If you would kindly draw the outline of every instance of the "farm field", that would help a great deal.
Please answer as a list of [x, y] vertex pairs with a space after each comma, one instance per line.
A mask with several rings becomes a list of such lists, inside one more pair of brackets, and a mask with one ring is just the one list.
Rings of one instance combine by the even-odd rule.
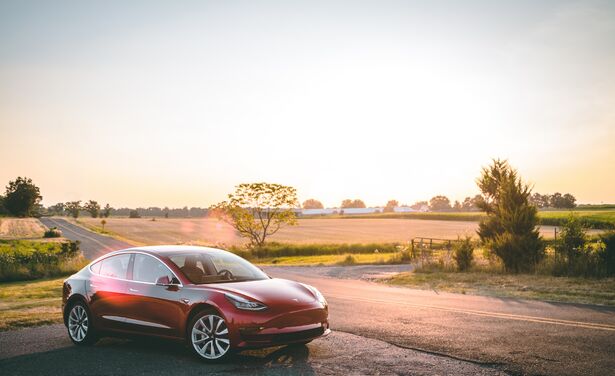
[[0, 219], [0, 239], [7, 240], [18, 239], [41, 238], [46, 229], [36, 218], [11, 218], [5, 217]]
[[[539, 211], [538, 215], [543, 224], [548, 225], [559, 225], [568, 218], [572, 212], [589, 227], [594, 228], [615, 228], [615, 209], [607, 208], [609, 209], [585, 209], [569, 211], [570, 210], [549, 210]], [[476, 222], [481, 220], [486, 215], [481, 212], [414, 212], [412, 213], [389, 213], [369, 214], [357, 216], [337, 216], [334, 218], [345, 219], [411, 219], [432, 220], [455, 221], [471, 221]], [[309, 219], [318, 219], [322, 217], [312, 217]]]
[[[415, 237], [427, 237], [449, 239], [455, 239], [459, 236], [474, 235], [478, 225], [476, 222], [408, 219], [381, 219], [359, 218], [351, 220], [326, 218], [317, 220], [311, 219], [299, 219], [299, 226], [283, 228], [269, 240], [284, 243], [377, 243], [406, 242]], [[187, 219], [164, 219], [158, 218], [154, 221], [146, 218], [135, 219], [123, 218], [106, 218], [105, 231], [139, 245], [190, 243], [208, 245], [240, 245], [245, 241], [237, 235], [232, 227], [225, 223], [211, 218]], [[99, 232], [101, 231], [100, 219], [92, 218], [79, 218], [77, 223]], [[542, 226], [541, 231], [545, 238], [553, 238], [554, 226]]]

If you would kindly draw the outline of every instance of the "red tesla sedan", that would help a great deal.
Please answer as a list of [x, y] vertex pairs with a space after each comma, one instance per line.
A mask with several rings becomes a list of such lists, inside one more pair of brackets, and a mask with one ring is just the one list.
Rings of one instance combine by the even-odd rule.
[[210, 248], [187, 246], [150, 246], [116, 251], [101, 257], [64, 281], [63, 292], [64, 321], [71, 339], [76, 344], [90, 344], [106, 333], [144, 334], [187, 341], [194, 353], [206, 360], [220, 360], [234, 350], [307, 342], [329, 333], [327, 302], [321, 293], [312, 286], [288, 280], [272, 278], [244, 259], [226, 251]]

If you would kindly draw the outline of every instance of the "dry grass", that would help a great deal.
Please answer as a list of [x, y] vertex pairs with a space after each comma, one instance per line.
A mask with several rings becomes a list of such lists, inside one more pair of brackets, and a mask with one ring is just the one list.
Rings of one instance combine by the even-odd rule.
[[393, 285], [429, 290], [444, 291], [456, 293], [543, 300], [591, 304], [599, 304], [615, 306], [615, 279], [592, 279], [548, 276], [529, 274], [521, 274], [517, 275], [479, 272], [466, 272], [462, 273], [454, 272], [411, 272], [407, 273], [401, 273], [385, 281]]
[[[475, 234], [477, 223], [461, 221], [419, 220], [407, 219], [323, 219], [299, 219], [299, 226], [283, 228], [269, 240], [284, 243], [375, 243], [406, 242], [415, 237], [425, 237], [455, 239], [459, 236]], [[237, 245], [245, 243], [228, 224], [211, 218], [189, 219], [171, 219], [157, 218], [155, 222], [148, 218], [133, 219], [125, 218], [108, 218], [105, 229], [109, 234], [118, 236], [130, 242], [146, 245], [187, 243], [209, 245]], [[80, 218], [79, 222], [97, 231], [101, 230], [100, 219], [90, 218]], [[545, 226], [542, 230], [544, 236], [548, 238], [553, 236], [553, 227]]]
[[36, 218], [0, 218], [0, 239], [22, 239], [41, 238], [46, 229]]
[[0, 331], [29, 326], [33, 326], [61, 322], [62, 320], [61, 310], [62, 284], [63, 278], [56, 278], [27, 282], [17, 282], [0, 284]]

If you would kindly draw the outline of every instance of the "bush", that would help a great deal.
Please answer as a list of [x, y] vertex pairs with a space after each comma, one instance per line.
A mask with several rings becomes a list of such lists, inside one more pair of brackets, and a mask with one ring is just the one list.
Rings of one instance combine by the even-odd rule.
[[597, 252], [603, 266], [606, 276], [615, 276], [615, 231], [613, 231], [608, 233], [600, 235], [600, 239], [603, 245]]
[[455, 244], [453, 257], [457, 265], [458, 271], [466, 271], [472, 266], [474, 254], [474, 245], [472, 241], [471, 237], [466, 237]]
[[356, 258], [351, 254], [348, 254], [343, 260], [338, 263], [338, 265], [355, 265], [357, 262]]
[[9, 241], [0, 241], [0, 282], [5, 281], [12, 281], [33, 279], [61, 275], [77, 271], [87, 263], [80, 251], [78, 242], [43, 242], [16, 240]]
[[141, 218], [141, 217], [137, 210], [131, 210], [129, 214], [129, 218]]
[[566, 259], [568, 266], [568, 274], [572, 275], [575, 274], [573, 270], [575, 268], [575, 264], [578, 258], [582, 257], [587, 258], [587, 253], [585, 247], [587, 240], [585, 232], [580, 221], [575, 216], [571, 215], [564, 224], [564, 225], [561, 231], [561, 235], [555, 247], [557, 253]]
[[62, 232], [56, 227], [52, 227], [44, 232], [44, 238], [53, 238], [62, 237]]

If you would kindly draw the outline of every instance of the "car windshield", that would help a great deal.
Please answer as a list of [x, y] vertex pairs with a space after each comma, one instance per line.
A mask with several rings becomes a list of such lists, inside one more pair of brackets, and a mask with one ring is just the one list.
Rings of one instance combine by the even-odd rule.
[[261, 270], [242, 258], [228, 252], [220, 251], [215, 251], [211, 252], [197, 252], [183, 253], [169, 256], [169, 258], [193, 284], [221, 283], [247, 281], [268, 279], [269, 277]]

